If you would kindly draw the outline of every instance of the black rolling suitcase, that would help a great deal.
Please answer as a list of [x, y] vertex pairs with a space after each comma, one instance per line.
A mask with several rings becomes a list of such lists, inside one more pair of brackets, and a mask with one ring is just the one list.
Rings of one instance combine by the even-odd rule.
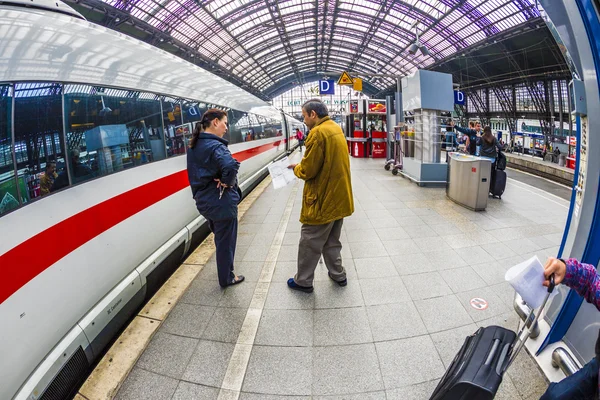
[[495, 176], [491, 183], [490, 193], [494, 196], [500, 198], [504, 192], [506, 187], [507, 176], [504, 170], [497, 169], [495, 172]]
[[[497, 326], [492, 326], [478, 329], [473, 335], [467, 337], [464, 343], [431, 396], [429, 400], [490, 400], [494, 398], [503, 378], [503, 374], [514, 360], [530, 335], [531, 331], [524, 324], [519, 333]], [[548, 292], [533, 322], [529, 326], [534, 327], [554, 287], [554, 279], [552, 275]], [[525, 336], [520, 341], [519, 339], [525, 330]], [[530, 319], [530, 314], [526, 321]]]

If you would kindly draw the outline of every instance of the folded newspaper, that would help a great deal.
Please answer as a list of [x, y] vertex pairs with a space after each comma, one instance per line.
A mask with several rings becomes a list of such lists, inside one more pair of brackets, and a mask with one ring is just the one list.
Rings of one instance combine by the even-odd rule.
[[[515, 290], [529, 306], [535, 309], [541, 306], [544, 298], [547, 293], [547, 288], [543, 286], [544, 279], [544, 268], [537, 256], [533, 257], [519, 264], [514, 266], [507, 271], [505, 275], [505, 280], [508, 281]], [[554, 291], [551, 297], [555, 295], [557, 291]]]
[[293, 170], [288, 168], [289, 164], [288, 156], [269, 165], [268, 167], [269, 173], [271, 176], [274, 189], [279, 189], [288, 185], [296, 180]]

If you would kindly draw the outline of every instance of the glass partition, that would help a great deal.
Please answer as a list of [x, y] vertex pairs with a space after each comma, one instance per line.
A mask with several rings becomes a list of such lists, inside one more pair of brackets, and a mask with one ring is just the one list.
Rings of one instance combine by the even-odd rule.
[[69, 155], [68, 160], [71, 171], [71, 182], [75, 184], [100, 176], [106, 175], [136, 166], [166, 158], [160, 103], [156, 95], [149, 93], [84, 85], [65, 85], [65, 105], [66, 133]]
[[[8, 85], [0, 85], [0, 215], [4, 214], [9, 211], [19, 206], [19, 197], [17, 187], [17, 180], [15, 179], [13, 153], [12, 150], [12, 132], [11, 123], [13, 92], [13, 88]], [[26, 191], [25, 186], [20, 189]]]
[[247, 114], [241, 111], [231, 109], [228, 113], [228, 119], [229, 127], [228, 132], [230, 140], [230, 144], [245, 142], [246, 141], [247, 123]]
[[180, 99], [164, 96], [162, 99], [162, 118], [165, 131], [167, 157], [172, 157], [185, 154], [186, 150], [186, 145], [184, 141], [184, 130], [187, 129], [192, 133], [190, 125], [186, 128], [184, 125]]
[[224, 138], [231, 144], [284, 136], [282, 121], [207, 103], [138, 91], [77, 84], [20, 82], [0, 85], [0, 215], [69, 186], [137, 166], [186, 153], [188, 143], [195, 126], [207, 109], [217, 108], [227, 112], [229, 128]]
[[65, 146], [63, 135], [62, 91], [63, 87], [61, 83], [17, 83], [14, 88], [15, 100], [14, 120], [15, 150], [17, 165], [17, 173], [21, 204], [25, 204], [56, 190], [61, 181], [68, 183], [68, 176], [65, 161]]

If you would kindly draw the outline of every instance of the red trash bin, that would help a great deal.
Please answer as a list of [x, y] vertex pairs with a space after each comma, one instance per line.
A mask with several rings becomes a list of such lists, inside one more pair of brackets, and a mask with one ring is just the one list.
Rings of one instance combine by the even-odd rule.
[[372, 158], [386, 158], [386, 142], [376, 142], [374, 141], [372, 145]]

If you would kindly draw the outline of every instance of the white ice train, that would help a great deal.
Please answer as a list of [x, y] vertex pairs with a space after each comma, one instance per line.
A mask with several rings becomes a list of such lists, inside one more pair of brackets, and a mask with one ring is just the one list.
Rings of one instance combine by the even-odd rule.
[[[86, 21], [64, 4], [39, 0], [2, 1], [0, 17], [0, 399], [64, 399], [135, 310], [148, 299], [208, 230], [195, 207], [187, 181], [185, 147], [190, 131], [204, 108], [215, 106], [228, 111], [230, 150], [241, 163], [239, 178], [242, 189], [247, 193], [265, 174], [267, 164], [288, 152], [296, 144], [290, 132], [305, 126], [238, 87], [171, 54], [134, 39]], [[58, 176], [52, 184], [46, 179], [44, 169], [55, 162]]]

